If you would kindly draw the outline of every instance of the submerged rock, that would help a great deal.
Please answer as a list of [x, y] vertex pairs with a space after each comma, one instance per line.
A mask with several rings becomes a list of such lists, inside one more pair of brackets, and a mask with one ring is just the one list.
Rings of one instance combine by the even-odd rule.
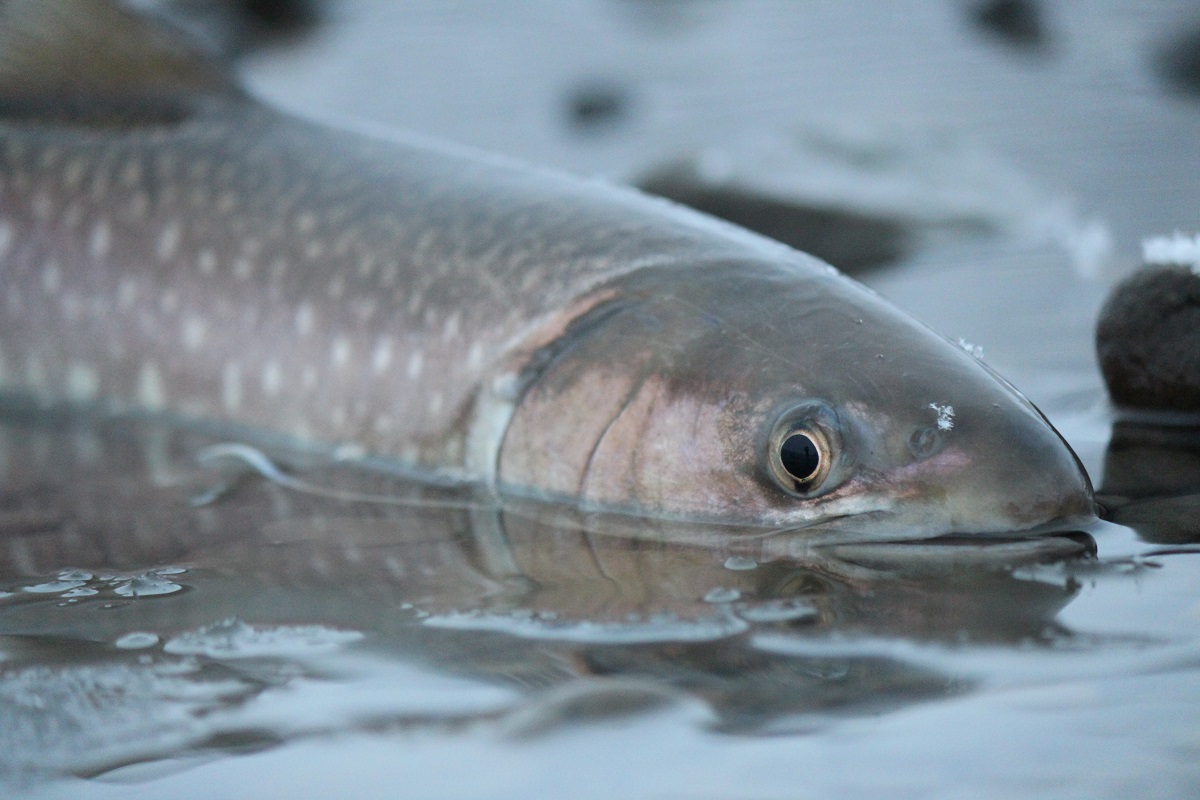
[[988, 0], [972, 7], [969, 12], [971, 21], [977, 29], [1001, 40], [1012, 47], [1027, 51], [1040, 51], [1046, 49], [1049, 43], [1049, 36], [1043, 18], [1042, 8], [1033, 0]]
[[910, 226], [900, 220], [820, 203], [807, 203], [800, 198], [775, 196], [760, 188], [729, 183], [712, 183], [706, 181], [687, 165], [679, 164], [654, 172], [639, 182], [639, 187], [646, 191], [692, 207], [783, 242], [838, 266], [844, 273], [853, 274], [901, 260], [910, 250]]
[[1096, 335], [1096, 344], [1100, 366], [1112, 398], [1118, 405], [1139, 409], [1191, 412], [1200, 411], [1200, 276], [1187, 266], [1167, 265], [1150, 267], [1135, 274], [1116, 286], [1102, 309]]

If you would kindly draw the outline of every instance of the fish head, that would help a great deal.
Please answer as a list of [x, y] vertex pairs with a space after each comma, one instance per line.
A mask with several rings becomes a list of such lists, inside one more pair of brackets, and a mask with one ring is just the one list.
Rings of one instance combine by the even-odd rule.
[[894, 308], [868, 289], [819, 264], [795, 266], [730, 264], [686, 271], [650, 270], [625, 278], [611, 300], [590, 312], [544, 361], [520, 398], [499, 455], [498, 476], [502, 486], [539, 486], [550, 495], [579, 498], [586, 506], [650, 515], [792, 529], [833, 530], [864, 538], [915, 538], [945, 534], [1006, 533], [1090, 518], [1094, 509], [1091, 485], [1075, 454], [1035, 406], [973, 355]]

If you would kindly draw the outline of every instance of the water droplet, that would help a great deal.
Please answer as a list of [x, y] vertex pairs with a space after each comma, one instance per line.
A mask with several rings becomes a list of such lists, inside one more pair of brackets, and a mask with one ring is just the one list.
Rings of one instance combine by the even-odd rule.
[[92, 574], [84, 571], [76, 570], [67, 570], [59, 573], [58, 576], [58, 580], [63, 581], [88, 581], [93, 577]]
[[114, 590], [116, 594], [126, 597], [140, 597], [170, 594], [181, 590], [183, 586], [153, 575], [144, 575], [130, 580], [118, 586]]
[[114, 643], [115, 646], [122, 649], [140, 649], [153, 646], [159, 642], [159, 638], [156, 634], [147, 632], [131, 632], [117, 639]]
[[748, 622], [763, 623], [793, 621], [811, 618], [815, 617], [817, 613], [811, 604], [806, 601], [797, 599], [787, 599], [767, 602], [741, 608], [737, 612], [740, 617]]
[[703, 597], [704, 602], [715, 604], [730, 603], [740, 599], [741, 595], [739, 590], [720, 587], [716, 587], [708, 591]]
[[23, 591], [33, 593], [47, 593], [45, 594], [64, 592], [84, 585], [84, 581], [52, 581], [45, 583], [23, 587]]
[[84, 586], [80, 586], [80, 587], [72, 589], [63, 593], [61, 596], [65, 598], [75, 598], [95, 595], [100, 592], [96, 589]]
[[730, 556], [724, 563], [724, 567], [729, 570], [738, 571], [742, 571], [755, 569], [758, 565], [757, 561], [748, 557], [740, 556]]

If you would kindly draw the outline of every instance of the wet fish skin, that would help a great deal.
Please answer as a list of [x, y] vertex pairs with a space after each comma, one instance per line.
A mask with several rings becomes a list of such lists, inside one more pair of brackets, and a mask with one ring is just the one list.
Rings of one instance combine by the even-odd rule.
[[[789, 527], [842, 526], [867, 536], [1006, 531], [1092, 514], [1091, 486], [1070, 449], [1031, 404], [972, 357], [818, 261], [772, 241], [631, 190], [580, 180], [412, 137], [372, 138], [305, 122], [257, 104], [187, 48], [106, 2], [10, 0], [0, 13], [0, 390], [46, 401], [146, 409], [266, 431], [514, 492], [643, 514]], [[808, 493], [785, 492], [769, 468], [771, 437], [782, 414], [798, 408], [819, 417], [836, 443], [829, 477]], [[13, 45], [37, 35], [94, 55], [84, 72], [57, 86], [58, 68]], [[146, 49], [105, 46], [115, 34]]]

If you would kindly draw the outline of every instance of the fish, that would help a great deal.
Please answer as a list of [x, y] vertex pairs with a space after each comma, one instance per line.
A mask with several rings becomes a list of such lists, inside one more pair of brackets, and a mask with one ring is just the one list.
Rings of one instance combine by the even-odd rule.
[[277, 441], [440, 481], [471, 483], [491, 494], [640, 517], [730, 524], [752, 531], [835, 532], [868, 539], [1013, 532], [1074, 525], [1094, 517], [1092, 486], [1077, 456], [1039, 410], [989, 366], [825, 263], [777, 242], [637, 190], [567, 175], [407, 133], [366, 133], [301, 119], [252, 98], [221, 61], [169, 25], [103, 0], [8, 0], [0, 8], [0, 387], [7, 402], [89, 409], [108, 414], [151, 414], [221, 428], [238, 441]]

